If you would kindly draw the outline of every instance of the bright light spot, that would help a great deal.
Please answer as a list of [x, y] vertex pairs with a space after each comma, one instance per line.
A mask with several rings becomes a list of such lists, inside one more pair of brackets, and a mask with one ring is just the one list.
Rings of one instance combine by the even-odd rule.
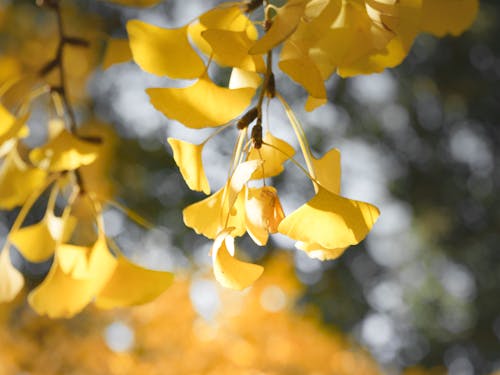
[[463, 126], [458, 128], [455, 132], [451, 134], [450, 141], [450, 151], [453, 158], [458, 161], [467, 164], [474, 174], [485, 175], [489, 174], [492, 170], [494, 165], [493, 158], [489, 145], [483, 137], [469, 128]]
[[400, 233], [409, 231], [412, 223], [412, 209], [410, 205], [406, 203], [394, 200], [385, 203], [379, 207], [383, 213], [379, 218], [376, 225], [373, 229], [373, 233], [379, 235], [386, 235], [391, 236]]
[[381, 104], [393, 101], [397, 94], [397, 86], [393, 76], [386, 72], [378, 74], [364, 75], [354, 77], [349, 80], [349, 90], [354, 98], [362, 104]]
[[404, 305], [402, 295], [402, 290], [400, 286], [396, 283], [391, 281], [385, 281], [376, 285], [370, 292], [368, 299], [371, 305], [375, 308], [380, 311], [399, 311], [403, 309]]
[[262, 292], [260, 296], [260, 303], [263, 309], [270, 312], [277, 312], [284, 309], [286, 305], [286, 296], [282, 289], [277, 286], [272, 285], [265, 288]]
[[362, 328], [361, 332], [362, 338], [367, 344], [373, 347], [377, 347], [384, 346], [388, 344], [393, 340], [395, 335], [394, 330], [393, 323], [391, 319], [385, 315], [381, 314], [373, 314], [364, 319], [362, 324]]
[[458, 264], [446, 263], [444, 267], [440, 271], [440, 276], [441, 282], [447, 292], [460, 299], [471, 299], [475, 294], [475, 283], [473, 278], [469, 271], [464, 267]]
[[121, 322], [114, 322], [107, 326], [105, 330], [105, 339], [106, 343], [110, 349], [116, 352], [124, 352], [128, 351], [132, 349], [134, 344], [134, 331], [130, 327], [125, 324]]
[[206, 320], [210, 321], [213, 320], [220, 309], [221, 303], [216, 284], [212, 281], [199, 279], [192, 282], [190, 288], [190, 298], [193, 306], [197, 313]]

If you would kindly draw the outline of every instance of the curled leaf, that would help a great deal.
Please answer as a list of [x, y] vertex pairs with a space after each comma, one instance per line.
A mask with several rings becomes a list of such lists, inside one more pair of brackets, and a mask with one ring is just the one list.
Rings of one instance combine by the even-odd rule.
[[263, 273], [263, 267], [259, 265], [240, 261], [234, 257], [234, 239], [227, 231], [221, 233], [215, 240], [211, 250], [212, 255], [214, 275], [217, 281], [223, 286], [231, 289], [242, 290], [252, 285]]
[[270, 233], [276, 233], [279, 224], [285, 216], [278, 197], [275, 187], [266, 186], [259, 188], [249, 188], [247, 191], [247, 197], [245, 201], [245, 222], [248, 233], [257, 245], [264, 246], [267, 242]]

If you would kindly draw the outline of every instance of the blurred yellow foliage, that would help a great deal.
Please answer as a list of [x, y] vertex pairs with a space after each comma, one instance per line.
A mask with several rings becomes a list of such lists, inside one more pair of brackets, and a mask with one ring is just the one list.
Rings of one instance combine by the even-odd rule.
[[[382, 373], [375, 361], [361, 348], [344, 335], [323, 326], [314, 311], [308, 308], [298, 311], [293, 309], [293, 305], [301, 290], [300, 283], [295, 279], [290, 259], [282, 254], [267, 264], [265, 275], [246, 293], [241, 294], [219, 287], [208, 278], [179, 281], [154, 302], [132, 309], [105, 313], [90, 307], [79, 315], [69, 320], [53, 320], [38, 316], [20, 299], [8, 305], [0, 305], [0, 342], [0, 362], [2, 366], [0, 374], [7, 375], [25, 372], [35, 375], [69, 374], [306, 374], [370, 375]], [[219, 311], [213, 319], [203, 319], [192, 302], [196, 293], [194, 286], [197, 282], [205, 282], [214, 287], [220, 301]], [[120, 340], [120, 335], [113, 338], [109, 326], [114, 323], [132, 330], [134, 339], [129, 348], [123, 340], [124, 352], [112, 351], [113, 341]], [[106, 331], [110, 347], [106, 345]]]

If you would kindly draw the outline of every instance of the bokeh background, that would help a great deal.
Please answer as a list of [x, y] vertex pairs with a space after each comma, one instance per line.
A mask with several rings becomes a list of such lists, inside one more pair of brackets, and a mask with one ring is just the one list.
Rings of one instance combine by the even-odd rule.
[[[116, 199], [152, 222], [154, 227], [146, 230], [112, 207], [105, 212], [106, 230], [130, 258], [147, 267], [174, 271], [179, 281], [156, 302], [138, 308], [100, 313], [91, 307], [73, 319], [53, 321], [34, 315], [22, 296], [12, 304], [0, 306], [0, 374], [212, 373], [295, 374], [448, 373], [454, 375], [490, 374], [500, 370], [500, 197], [500, 3], [496, 0], [481, 0], [479, 15], [472, 28], [459, 37], [438, 38], [421, 34], [403, 65], [379, 74], [348, 79], [332, 78], [327, 82], [329, 103], [310, 114], [303, 111], [304, 91], [283, 76], [277, 78], [277, 88], [290, 101], [304, 128], [316, 156], [335, 146], [342, 152], [342, 195], [376, 204], [383, 214], [364, 243], [351, 247], [339, 260], [319, 262], [293, 249], [293, 242], [275, 235], [266, 248], [258, 248], [246, 237], [238, 243], [250, 259], [268, 265], [263, 280], [243, 294], [229, 292], [216, 285], [210, 273], [209, 241], [196, 235], [182, 224], [182, 208], [203, 196], [189, 191], [174, 163], [165, 138], [172, 136], [192, 141], [203, 140], [211, 131], [192, 132], [165, 118], [151, 106], [143, 89], [175, 84], [169, 80], [144, 73], [132, 61], [103, 70], [99, 63], [103, 56], [106, 36], [124, 37], [126, 20], [136, 18], [164, 27], [179, 27], [217, 3], [212, 1], [166, 1], [151, 9], [133, 9], [94, 0], [63, 0], [67, 27], [92, 41], [92, 47], [66, 64], [74, 76], [69, 85], [79, 123], [97, 121], [109, 124], [117, 133], [115, 161], [112, 176]], [[0, 55], [18, 58], [28, 72], [50, 60], [57, 42], [54, 16], [30, 0], [0, 0]], [[211, 185], [218, 188], [224, 181], [236, 133], [228, 130], [205, 148], [204, 156]], [[311, 185], [291, 163], [284, 174], [274, 179], [286, 213], [312, 196]], [[45, 100], [38, 100], [33, 107], [28, 143], [35, 146], [46, 135], [43, 124], [52, 116]], [[275, 134], [297, 146], [283, 110], [272, 101], [266, 123]], [[24, 262], [12, 251], [17, 266], [27, 275], [30, 287], [40, 281], [50, 264], [35, 265]], [[0, 235], [4, 239], [17, 212], [1, 212]], [[228, 70], [210, 72], [221, 82], [228, 82]]]

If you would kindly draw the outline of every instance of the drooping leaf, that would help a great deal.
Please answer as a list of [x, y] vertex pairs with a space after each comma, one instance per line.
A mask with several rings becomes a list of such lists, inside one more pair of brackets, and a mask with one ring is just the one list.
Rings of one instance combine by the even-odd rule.
[[207, 30], [217, 30], [237, 32], [245, 32], [248, 39], [253, 40], [257, 39], [258, 33], [253, 23], [243, 12], [238, 3], [232, 6], [219, 7], [209, 10], [199, 17], [199, 21], [193, 23], [188, 27], [188, 31], [191, 38], [196, 45], [205, 55], [210, 56], [212, 50], [209, 44], [202, 35], [203, 32]]
[[298, 25], [301, 18], [304, 14], [305, 10], [306, 0], [290, 0], [283, 6], [277, 9], [277, 14], [273, 19], [273, 23], [270, 29], [265, 33], [263, 37], [256, 42], [250, 49], [249, 53], [254, 54], [263, 54], [270, 50], [282, 42], [294, 32]]
[[35, 224], [21, 228], [9, 234], [9, 240], [29, 262], [41, 262], [50, 258], [54, 253], [56, 246], [57, 240], [63, 241], [67, 240], [76, 223], [71, 217], [69, 221], [64, 222], [62, 218], [54, 216], [52, 213], [48, 212], [41, 221]]
[[313, 167], [316, 178], [322, 186], [331, 192], [336, 194], [340, 194], [341, 170], [340, 157], [340, 153], [338, 149], [331, 149], [322, 157], [318, 159], [314, 158], [312, 160]]
[[252, 88], [256, 89], [260, 86], [262, 82], [262, 78], [258, 73], [247, 71], [237, 68], [233, 68], [231, 74], [229, 84], [229, 88], [231, 89], [248, 88]]
[[172, 138], [168, 138], [168, 142], [172, 148], [174, 159], [183, 177], [190, 189], [197, 191], [203, 191], [206, 195], [210, 194], [210, 186], [203, 167], [202, 156], [202, 152], [204, 144], [197, 145], [177, 139]]
[[339, 257], [344, 253], [347, 248], [343, 248], [329, 249], [323, 247], [316, 243], [305, 243], [300, 241], [295, 244], [297, 249], [305, 251], [310, 258], [322, 260], [322, 261], [331, 260], [335, 259]]
[[29, 294], [28, 300], [33, 309], [40, 315], [47, 315], [52, 318], [70, 317], [81, 311], [99, 293], [110, 278], [116, 267], [116, 260], [107, 248], [104, 238], [100, 238], [92, 247], [86, 247], [67, 245], [57, 249], [53, 264], [47, 276], [42, 283]]
[[47, 171], [31, 166], [24, 161], [19, 154], [18, 147], [14, 147], [9, 153], [0, 167], [0, 208], [7, 209], [11, 209], [24, 203], [28, 198], [32, 194], [42, 187], [47, 177]]
[[321, 73], [314, 62], [310, 57], [307, 51], [301, 50], [296, 44], [288, 43], [283, 47], [280, 57], [279, 68], [300, 85], [313, 97], [319, 99], [326, 99], [326, 91]]
[[421, 25], [422, 31], [428, 32], [441, 37], [448, 33], [456, 36], [460, 34], [468, 28], [476, 18], [479, 7], [479, 0], [422, 0], [423, 3], [421, 21]]
[[106, 49], [102, 65], [103, 69], [107, 69], [113, 65], [130, 61], [133, 58], [128, 39], [108, 38]]
[[99, 149], [99, 145], [91, 142], [85, 141], [71, 134], [70, 132], [63, 130], [54, 138], [44, 145], [31, 151], [29, 155], [31, 162], [40, 167], [48, 170], [52, 172], [74, 170], [84, 165], [88, 165], [96, 160]]
[[177, 79], [188, 79], [197, 78], [202, 75], [205, 69], [203, 61], [190, 44], [187, 37], [187, 26], [175, 29], [167, 29], [159, 27], [137, 20], [131, 20], [127, 22], [127, 30], [130, 41], [130, 47], [134, 60], [141, 68], [150, 73], [162, 76], [164, 75]]
[[344, 248], [360, 242], [368, 233], [379, 216], [379, 210], [371, 204], [345, 198], [319, 187], [317, 194], [308, 202], [286, 217], [280, 224], [278, 228], [279, 232], [297, 241], [316, 244], [328, 249]]
[[248, 160], [260, 160], [263, 162], [262, 166], [256, 169], [252, 176], [252, 179], [258, 179], [270, 177], [273, 177], [279, 174], [284, 170], [283, 163], [287, 161], [289, 157], [293, 157], [295, 151], [293, 147], [283, 140], [273, 136], [270, 132], [266, 132], [263, 138], [263, 146], [258, 150], [253, 148], [248, 155]]
[[238, 32], [234, 31], [214, 29], [208, 29], [202, 33], [202, 37], [207, 41], [211, 48], [213, 55], [213, 59], [220, 64], [224, 66], [236, 67], [244, 70], [263, 73], [265, 70], [265, 65], [262, 56], [248, 55], [248, 51], [253, 42], [247, 35], [245, 31]]
[[170, 118], [178, 121], [191, 128], [215, 127], [226, 123], [237, 117], [240, 114], [250, 105], [251, 100], [255, 93], [255, 89], [251, 88], [230, 89], [218, 86], [211, 81], [207, 76], [203, 76], [194, 85], [184, 88], [151, 88], [146, 90], [154, 107]]
[[95, 302], [96, 306], [105, 309], [143, 304], [151, 301], [156, 298], [170, 286], [173, 280], [173, 274], [168, 272], [146, 269], [131, 262], [123, 256], [119, 256], [117, 260], [117, 265], [110, 279], [105, 285], [98, 295]]
[[233, 236], [242, 236], [246, 230], [245, 223], [244, 208], [245, 188], [238, 194], [232, 209], [229, 209], [229, 205], [225, 188], [222, 188], [210, 196], [200, 201], [190, 205], [183, 210], [183, 217], [185, 225], [193, 229], [196, 233], [201, 234], [210, 239], [214, 239], [220, 231], [226, 227], [234, 228], [232, 232]]

